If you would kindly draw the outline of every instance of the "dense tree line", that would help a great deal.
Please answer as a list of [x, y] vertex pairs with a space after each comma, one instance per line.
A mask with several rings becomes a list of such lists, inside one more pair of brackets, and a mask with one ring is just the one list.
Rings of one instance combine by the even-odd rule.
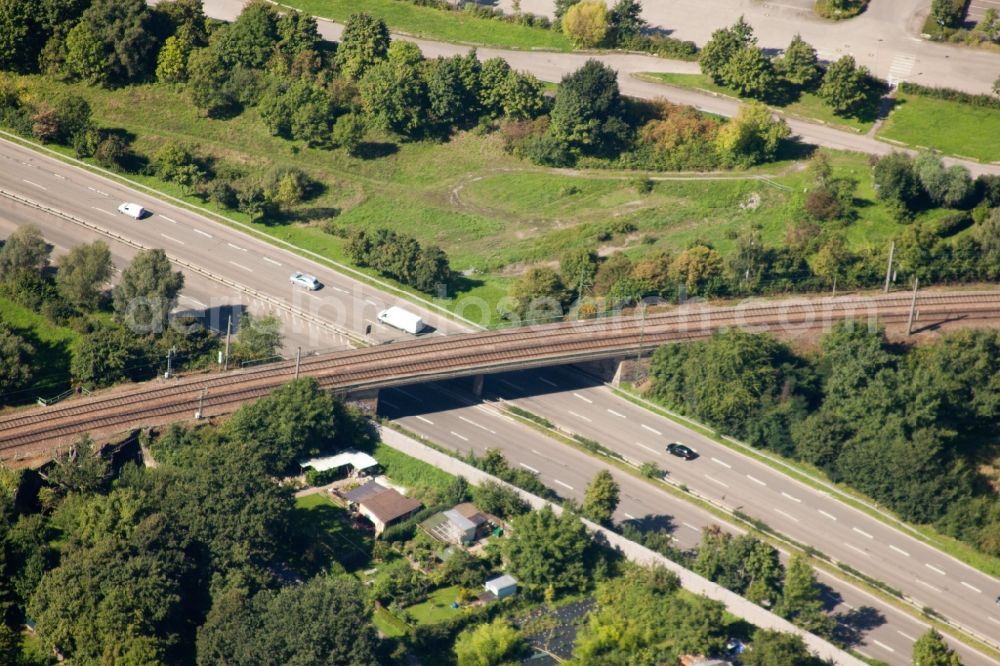
[[971, 330], [945, 335], [939, 342], [909, 351], [890, 345], [882, 332], [849, 323], [839, 325], [823, 337], [818, 355], [801, 358], [771, 337], [734, 330], [718, 334], [709, 342], [661, 347], [655, 354], [651, 370], [653, 396], [751, 444], [811, 463], [836, 480], [848, 483], [911, 521], [929, 524], [992, 555], [1000, 555], [1000, 500], [974, 462], [992, 440], [982, 434], [996, 430], [998, 414], [997, 387], [1000, 380], [1000, 336], [995, 331]]
[[[33, 332], [16, 330], [0, 319], [0, 405], [22, 401], [41, 392], [43, 397], [52, 397], [71, 385], [91, 389], [123, 381], [148, 379], [162, 370], [169, 352], [173, 370], [205, 366], [212, 362], [219, 345], [219, 337], [192, 316], [171, 316], [185, 281], [183, 275], [173, 269], [163, 249], [142, 250], [122, 270], [121, 278], [113, 289], [107, 288], [113, 269], [110, 249], [102, 240], [74, 247], [52, 265], [50, 248], [35, 225], [22, 225], [0, 244], [0, 295], [39, 314], [54, 325], [69, 327], [80, 335], [80, 341], [67, 350], [69, 358], [66, 377], [53, 379], [53, 367], [43, 367]], [[272, 357], [283, 343], [275, 317], [254, 317], [245, 313], [240, 319], [231, 357], [232, 363]], [[31, 380], [41, 374], [49, 378], [42, 385]]]
[[[0, 651], [6, 664], [20, 664], [18, 628], [27, 616], [34, 620], [39, 642], [78, 663], [150, 664], [258, 664], [323, 663], [357, 666], [376, 663], [377, 640], [365, 591], [353, 577], [319, 575], [300, 585], [282, 586], [275, 565], [304, 566], [286, 546], [294, 528], [291, 516], [294, 504], [290, 491], [274, 482], [274, 474], [299, 453], [317, 445], [365, 444], [351, 437], [360, 419], [320, 391], [312, 380], [301, 380], [272, 395], [268, 402], [244, 408], [229, 428], [169, 429], [151, 445], [161, 465], [153, 470], [127, 465], [116, 477], [86, 437], [42, 472], [41, 485], [29, 483], [28, 477], [0, 468], [0, 612]], [[278, 425], [295, 431], [275, 432]]]
[[419, 290], [432, 293], [448, 283], [451, 273], [448, 257], [438, 246], [422, 247], [414, 237], [384, 229], [378, 229], [370, 233], [363, 229], [357, 229], [350, 234], [347, 241], [346, 248], [348, 255], [355, 264], [362, 266], [369, 266]]
[[741, 17], [732, 26], [716, 30], [702, 50], [699, 60], [702, 72], [710, 76], [715, 83], [727, 86], [742, 96], [765, 101], [787, 102], [794, 99], [803, 92], [816, 92], [839, 116], [873, 116], [884, 85], [875, 79], [866, 68], [858, 66], [852, 56], [844, 56], [827, 67], [822, 66], [813, 47], [796, 35], [780, 57], [770, 59], [756, 44], [757, 40], [752, 27]]

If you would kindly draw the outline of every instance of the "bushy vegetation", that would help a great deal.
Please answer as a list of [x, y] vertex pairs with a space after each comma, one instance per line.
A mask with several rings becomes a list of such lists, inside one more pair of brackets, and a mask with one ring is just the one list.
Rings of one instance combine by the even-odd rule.
[[699, 59], [701, 70], [717, 84], [725, 86], [740, 96], [785, 106], [793, 103], [805, 94], [816, 93], [837, 116], [867, 119], [874, 116], [884, 84], [873, 77], [867, 68], [858, 66], [852, 56], [845, 56], [825, 68], [820, 64], [814, 48], [796, 34], [780, 57], [768, 58], [757, 45], [753, 29], [741, 16], [733, 26], [716, 30], [702, 51]]
[[[207, 365], [218, 344], [216, 337], [198, 322], [187, 317], [169, 318], [183, 284], [183, 275], [173, 271], [162, 250], [140, 251], [122, 271], [121, 279], [113, 291], [106, 288], [112, 272], [111, 252], [103, 240], [73, 247], [52, 266], [50, 256], [51, 248], [34, 225], [23, 225], [6, 238], [0, 248], [0, 294], [16, 306], [36, 314], [30, 321], [20, 319], [15, 327], [0, 314], [0, 404], [21, 403], [38, 397], [51, 398], [71, 387], [95, 388], [126, 380], [150, 379], [163, 368], [169, 351], [174, 370]], [[56, 348], [41, 329], [42, 323], [65, 330], [76, 339], [73, 345]]]
[[670, 345], [656, 351], [651, 371], [651, 396], [756, 446], [807, 462], [825, 471], [833, 479], [851, 485], [910, 521], [932, 525], [990, 555], [1000, 556], [1000, 504], [989, 469], [976, 465], [990, 454], [997, 422], [996, 385], [1000, 378], [1000, 337], [995, 331], [975, 330], [949, 334], [936, 343], [910, 351], [889, 345], [882, 332], [851, 322], [839, 325], [822, 339], [818, 355], [801, 358], [769, 336], [733, 331], [717, 334], [711, 341], [684, 346]]

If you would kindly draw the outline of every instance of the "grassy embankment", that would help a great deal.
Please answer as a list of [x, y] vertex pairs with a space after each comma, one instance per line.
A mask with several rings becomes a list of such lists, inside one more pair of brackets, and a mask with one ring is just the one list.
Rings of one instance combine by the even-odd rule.
[[[765, 243], [782, 244], [788, 221], [797, 217], [808, 176], [785, 161], [750, 171], [688, 177], [671, 174], [647, 174], [658, 180], [650, 193], [641, 195], [635, 186], [636, 172], [562, 171], [540, 168], [505, 154], [500, 136], [461, 132], [448, 142], [395, 142], [391, 137], [369, 136], [368, 159], [350, 157], [340, 150], [311, 149], [270, 135], [254, 109], [228, 120], [203, 118], [183, 93], [170, 86], [152, 85], [110, 90], [57, 83], [42, 77], [22, 78], [32, 93], [43, 96], [67, 89], [88, 99], [100, 126], [124, 129], [136, 137], [134, 149], [151, 156], [168, 142], [191, 144], [199, 154], [261, 172], [275, 166], [297, 166], [325, 185], [324, 191], [279, 220], [253, 223], [254, 230], [334, 260], [346, 262], [343, 239], [323, 231], [321, 222], [332, 218], [339, 227], [385, 227], [416, 236], [420, 242], [440, 245], [449, 254], [453, 270], [471, 272], [457, 282], [458, 296], [480, 297], [493, 309], [514, 276], [532, 264], [555, 263], [565, 251], [578, 247], [595, 248], [605, 255], [621, 250], [635, 258], [660, 250], [681, 251], [694, 239], [711, 242], [723, 255], [734, 249], [736, 233], [751, 225], [759, 226]], [[860, 178], [858, 217], [845, 231], [854, 249], [882, 245], [902, 229], [873, 197], [865, 155], [835, 153], [835, 166]], [[202, 201], [148, 175], [128, 177], [201, 206]], [[234, 220], [249, 224], [247, 216], [210, 205], [206, 207]], [[760, 194], [760, 204], [754, 211], [740, 206], [754, 193]], [[457, 309], [464, 299], [435, 299], [443, 307]], [[624, 224], [635, 231], [621, 233]], [[465, 314], [479, 317], [472, 307]], [[771, 182], [756, 179], [764, 174]]]
[[523, 25], [479, 17], [464, 11], [448, 11], [415, 5], [397, 0], [285, 0], [281, 3], [309, 14], [343, 22], [352, 14], [363, 11], [382, 18], [391, 30], [430, 39], [503, 48], [526, 49], [572, 50], [572, 44], [561, 32], [547, 28]]
[[[54, 325], [43, 316], [0, 296], [0, 320], [8, 325], [14, 333], [27, 341], [35, 349], [32, 361], [36, 369], [30, 388], [22, 392], [25, 399], [32, 398], [37, 395], [48, 398], [53, 397], [67, 389], [73, 348], [80, 336], [77, 332], [69, 328]], [[17, 403], [21, 402], [18, 395], [4, 402]]]
[[933, 148], [943, 153], [975, 159], [984, 162], [1000, 162], [1000, 109], [982, 107], [898, 91], [895, 106], [879, 132], [879, 136], [914, 146]]

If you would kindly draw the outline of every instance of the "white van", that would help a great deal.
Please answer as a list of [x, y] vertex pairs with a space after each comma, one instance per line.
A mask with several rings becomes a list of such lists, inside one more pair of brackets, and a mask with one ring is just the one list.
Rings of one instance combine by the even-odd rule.
[[141, 205], [134, 203], [123, 203], [118, 207], [118, 211], [123, 214], [133, 218], [137, 220], [142, 218], [145, 214], [145, 210]]
[[380, 322], [414, 335], [418, 334], [425, 327], [421, 318], [417, 315], [397, 306], [393, 306], [377, 314], [377, 318]]

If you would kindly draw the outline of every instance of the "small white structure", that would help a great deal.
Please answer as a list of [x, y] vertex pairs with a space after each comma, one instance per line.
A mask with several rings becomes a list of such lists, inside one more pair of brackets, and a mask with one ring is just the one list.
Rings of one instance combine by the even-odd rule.
[[400, 307], [393, 306], [378, 313], [377, 318], [380, 322], [414, 335], [418, 334], [424, 327], [421, 317]]
[[485, 582], [484, 587], [487, 591], [493, 593], [499, 600], [517, 593], [517, 581], [511, 575], [505, 574]]
[[348, 476], [353, 477], [363, 476], [377, 469], [378, 461], [368, 454], [354, 449], [347, 449], [336, 455], [305, 460], [299, 462], [301, 469], [310, 468], [318, 472], [323, 472], [348, 466]]

